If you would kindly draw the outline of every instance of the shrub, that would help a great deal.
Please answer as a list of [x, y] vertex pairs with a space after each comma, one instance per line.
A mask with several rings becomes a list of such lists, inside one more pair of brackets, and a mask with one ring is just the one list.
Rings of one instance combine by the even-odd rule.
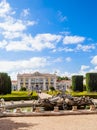
[[38, 98], [38, 94], [37, 96], [36, 90], [35, 92], [34, 90], [32, 95], [29, 95], [27, 91], [12, 91], [12, 93], [11, 94], [3, 95], [0, 96], [0, 100], [2, 98], [6, 101], [11, 101], [11, 100], [15, 101], [24, 100], [29, 100], [33, 99], [37, 100]]
[[83, 76], [79, 75], [75, 75], [73, 76], [72, 77], [72, 90], [75, 91], [81, 91], [79, 92], [83, 91]]
[[10, 75], [9, 77], [7, 73], [0, 73], [0, 94], [10, 94], [11, 92], [11, 82]]
[[97, 73], [87, 73], [86, 76], [86, 90], [90, 92], [95, 91], [97, 91]]
[[71, 92], [71, 95], [75, 97], [82, 97], [83, 96], [92, 98], [97, 99], [97, 92], [90, 92], [85, 91], [81, 92]]
[[50, 86], [50, 90], [53, 91], [56, 89], [52, 86]]
[[11, 96], [0, 96], [0, 100], [2, 98], [6, 101], [14, 101], [27, 100], [35, 99], [36, 101], [38, 98], [38, 96], [13, 96], [15, 97]]
[[22, 87], [21, 86], [20, 91], [26, 91], [27, 90], [26, 87]]

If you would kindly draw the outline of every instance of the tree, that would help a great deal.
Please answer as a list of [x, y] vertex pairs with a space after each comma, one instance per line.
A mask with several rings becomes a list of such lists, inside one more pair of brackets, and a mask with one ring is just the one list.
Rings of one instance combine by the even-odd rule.
[[71, 80], [66, 76], [64, 77], [58, 76], [57, 81], [66, 80]]
[[86, 90], [90, 92], [95, 91], [97, 91], [97, 73], [86, 73]]
[[83, 91], [83, 76], [81, 75], [75, 75], [73, 76], [72, 77], [72, 90], [75, 91], [81, 91], [79, 92]]
[[52, 86], [50, 86], [50, 90], [52, 91], [52, 94], [55, 89], [53, 86]]
[[10, 94], [11, 92], [11, 82], [10, 75], [9, 77], [7, 73], [0, 73], [0, 94]]
[[64, 80], [71, 80], [66, 76], [65, 75]]

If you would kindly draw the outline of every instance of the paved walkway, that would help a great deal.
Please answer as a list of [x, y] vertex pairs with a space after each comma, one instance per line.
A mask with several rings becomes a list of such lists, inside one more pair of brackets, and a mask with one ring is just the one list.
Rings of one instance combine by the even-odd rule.
[[51, 95], [44, 93], [38, 93], [38, 96], [42, 99], [49, 98], [53, 97]]
[[97, 130], [97, 115], [71, 115], [67, 116], [55, 116], [51, 117], [53, 116], [41, 117], [14, 117], [0, 118], [0, 130]]

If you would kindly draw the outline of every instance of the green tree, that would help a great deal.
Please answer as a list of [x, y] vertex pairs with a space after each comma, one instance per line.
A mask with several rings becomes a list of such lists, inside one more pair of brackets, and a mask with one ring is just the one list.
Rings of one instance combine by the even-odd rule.
[[64, 77], [58, 76], [57, 81], [66, 80], [71, 80], [66, 76]]
[[73, 76], [72, 77], [72, 90], [75, 91], [79, 91], [79, 92], [83, 91], [83, 76], [81, 75], [75, 75]]

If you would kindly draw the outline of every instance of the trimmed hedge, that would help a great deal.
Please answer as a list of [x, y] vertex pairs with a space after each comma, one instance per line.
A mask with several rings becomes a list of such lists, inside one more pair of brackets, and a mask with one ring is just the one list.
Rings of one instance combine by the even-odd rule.
[[92, 98], [97, 99], [97, 92], [90, 92], [85, 91], [81, 92], [71, 92], [71, 95], [75, 97], [79, 97], [84, 96]]
[[27, 100], [35, 99], [36, 101], [38, 98], [38, 96], [0, 96], [0, 100], [2, 97], [5, 101], [9, 101], [13, 100], [14, 101]]
[[86, 90], [90, 92], [97, 91], [97, 73], [87, 73], [86, 76]]
[[33, 99], [37, 100], [38, 98], [38, 96], [36, 92], [35, 91], [30, 93], [29, 93], [26, 91], [13, 91], [12, 94], [2, 95], [0, 95], [0, 100], [2, 98], [6, 101], [12, 101], [10, 100], [16, 101], [25, 100], [29, 100]]
[[81, 75], [75, 75], [73, 76], [72, 77], [72, 89], [73, 91], [77, 91], [82, 92], [83, 90], [83, 76]]
[[11, 80], [10, 75], [9, 77], [7, 73], [0, 72], [0, 94], [11, 94]]

